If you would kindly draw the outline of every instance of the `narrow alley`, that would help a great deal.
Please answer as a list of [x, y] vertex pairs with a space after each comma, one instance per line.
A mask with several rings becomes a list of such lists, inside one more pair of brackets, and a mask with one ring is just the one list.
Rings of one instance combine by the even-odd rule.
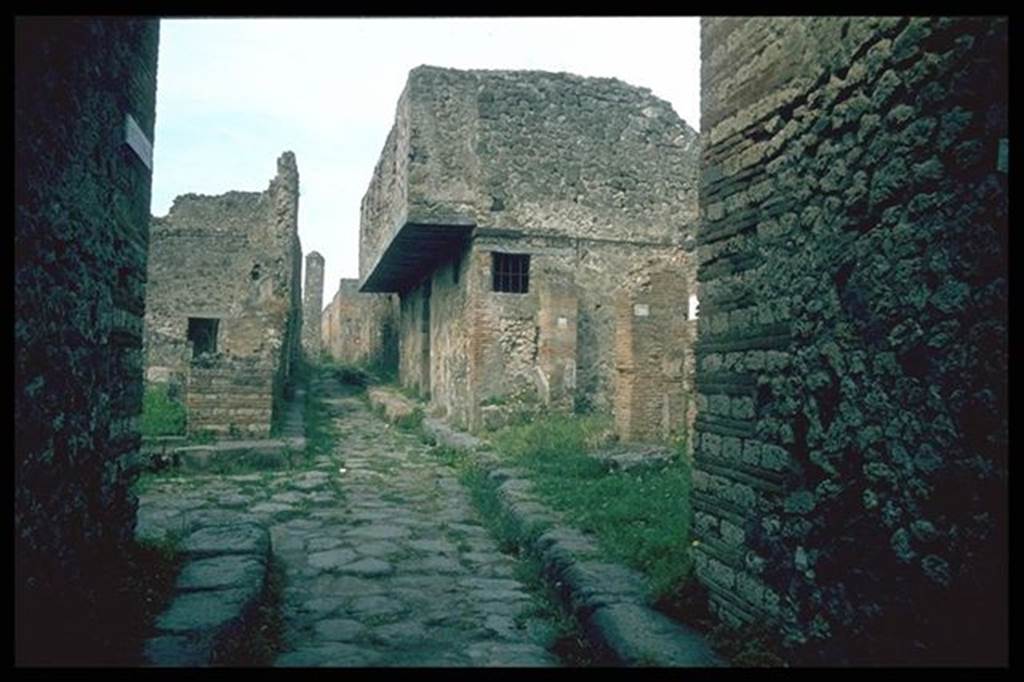
[[433, 454], [417, 435], [390, 426], [371, 413], [365, 401], [331, 378], [310, 387], [328, 397], [342, 435], [333, 454], [314, 459], [305, 470], [202, 476], [159, 476], [140, 494], [139, 535], [159, 535], [163, 530], [184, 531], [202, 525], [252, 521], [270, 528], [273, 556], [282, 563], [285, 577], [282, 604], [284, 631], [277, 666], [553, 666], [559, 661], [547, 650], [557, 632], [544, 607], [516, 575], [516, 559], [503, 554], [486, 531], [453, 470]]

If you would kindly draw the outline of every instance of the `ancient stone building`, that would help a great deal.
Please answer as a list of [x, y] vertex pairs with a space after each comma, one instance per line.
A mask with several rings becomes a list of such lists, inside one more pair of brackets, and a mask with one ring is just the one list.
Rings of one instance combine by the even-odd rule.
[[322, 313], [322, 340], [324, 351], [331, 358], [339, 362], [380, 369], [391, 370], [397, 367], [398, 353], [397, 325], [398, 319], [398, 298], [391, 294], [375, 294], [358, 292], [359, 280], [342, 278], [337, 292]]
[[167, 216], [152, 219], [146, 303], [146, 374], [148, 381], [173, 383], [185, 395], [189, 433], [209, 431], [226, 436], [264, 436], [270, 433], [273, 412], [288, 392], [294, 360], [298, 357], [301, 326], [301, 249], [297, 232], [298, 173], [293, 153], [285, 152], [277, 161], [278, 172], [265, 192], [231, 192], [218, 196], [187, 194], [176, 198]]
[[132, 538], [136, 506], [124, 462], [138, 449], [142, 386], [142, 328], [149, 219], [159, 25], [155, 19], [18, 18], [15, 22], [15, 408], [15, 634], [17, 663], [59, 662], [78, 655], [70, 647], [88, 647], [95, 586]]
[[775, 623], [804, 660], [829, 662], [1005, 662], [1006, 649], [1007, 259], [1007, 21], [999, 18], [820, 18], [709, 18], [702, 21], [702, 164], [697, 442], [693, 477], [697, 572], [725, 620]]
[[303, 289], [303, 315], [302, 342], [303, 350], [307, 358], [314, 361], [319, 358], [321, 349], [321, 312], [323, 297], [324, 258], [319, 252], [314, 251], [307, 254], [305, 264], [305, 283]]
[[412, 71], [398, 104], [396, 119], [363, 202], [360, 232], [360, 272], [362, 292], [397, 292], [400, 296], [400, 377], [403, 384], [429, 397], [434, 411], [471, 430], [500, 421], [509, 405], [574, 406], [611, 411], [616, 378], [615, 337], [615, 295], [626, 274], [644, 263], [678, 261], [679, 293], [693, 292], [698, 138], [664, 101], [619, 81], [540, 72], [462, 71], [421, 66]]

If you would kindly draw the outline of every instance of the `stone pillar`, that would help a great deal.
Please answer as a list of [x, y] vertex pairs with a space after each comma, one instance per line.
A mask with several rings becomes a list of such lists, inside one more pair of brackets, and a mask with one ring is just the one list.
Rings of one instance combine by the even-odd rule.
[[540, 283], [539, 292], [537, 370], [538, 393], [546, 406], [564, 411], [572, 411], [574, 402], [576, 383], [577, 355], [578, 297], [571, 273], [546, 273]]
[[305, 285], [303, 291], [303, 321], [302, 344], [305, 355], [308, 360], [314, 362], [319, 360], [322, 340], [321, 327], [321, 313], [323, 297], [324, 259], [322, 255], [314, 251], [306, 255], [305, 266]]
[[692, 354], [692, 325], [688, 323], [688, 294], [684, 272], [672, 269], [645, 276], [642, 286], [621, 290], [617, 297], [615, 343], [616, 378], [614, 409], [617, 433], [623, 441], [665, 441], [688, 433], [692, 383], [687, 360]]
[[142, 338], [148, 241], [159, 24], [156, 19], [15, 18], [16, 81], [15, 85], [16, 119], [15, 353], [14, 412], [16, 663], [81, 663], [90, 652], [91, 617], [103, 582], [133, 536], [137, 501], [129, 489], [132, 473], [126, 468], [138, 450], [143, 384]]

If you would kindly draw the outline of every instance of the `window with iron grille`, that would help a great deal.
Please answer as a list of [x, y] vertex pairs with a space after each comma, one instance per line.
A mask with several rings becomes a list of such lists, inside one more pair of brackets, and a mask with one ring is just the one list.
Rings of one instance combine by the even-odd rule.
[[526, 254], [512, 254], [492, 252], [493, 291], [511, 293], [528, 293], [529, 287], [529, 264], [530, 256]]

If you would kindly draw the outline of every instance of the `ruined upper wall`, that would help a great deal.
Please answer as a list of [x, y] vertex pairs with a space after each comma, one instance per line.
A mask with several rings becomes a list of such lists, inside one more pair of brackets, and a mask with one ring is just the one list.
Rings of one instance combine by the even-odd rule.
[[139, 446], [138, 418], [142, 401], [142, 337], [152, 168], [125, 143], [126, 117], [130, 115], [149, 142], [153, 142], [159, 26], [158, 20], [37, 17], [15, 18], [15, 325], [14, 436], [16, 665], [82, 665], [91, 662], [97, 631], [90, 619], [99, 611], [103, 597], [94, 592], [116, 564], [125, 560], [124, 550], [133, 537], [136, 504], [125, 462]]
[[[193, 357], [188, 336], [188, 318], [217, 318], [217, 351], [223, 364], [236, 359], [259, 360], [274, 378], [274, 386], [252, 387], [261, 414], [245, 412], [258, 407], [247, 402], [230, 415], [231, 405], [220, 405], [222, 418], [202, 419], [207, 429], [224, 430], [231, 424], [255, 434], [269, 429], [270, 396], [279, 397], [289, 376], [291, 365], [298, 352], [301, 318], [300, 272], [302, 257], [297, 231], [298, 175], [294, 155], [287, 151], [278, 159], [277, 172], [265, 192], [230, 192], [217, 196], [186, 194], [176, 198], [167, 216], [152, 219], [146, 307], [145, 343], [147, 378], [154, 380], [172, 380], [185, 385]], [[190, 429], [199, 422], [190, 413]]]
[[147, 366], [184, 372], [183, 363], [187, 363], [187, 317], [209, 317], [222, 319], [217, 349], [229, 355], [273, 357], [285, 342], [285, 328], [276, 329], [290, 311], [297, 226], [290, 204], [295, 193], [289, 180], [295, 157], [287, 154], [277, 176], [265, 192], [230, 192], [217, 196], [186, 194], [176, 198], [167, 216], [152, 218], [146, 320]]
[[396, 118], [377, 163], [369, 186], [361, 202], [359, 256], [359, 276], [362, 281], [369, 274], [394, 232], [406, 222], [408, 198], [408, 179], [410, 159], [410, 130], [408, 85], [400, 96], [396, 111]]
[[423, 66], [413, 70], [399, 104], [396, 121], [364, 201], [361, 235], [360, 275], [364, 281], [396, 234], [406, 223], [471, 225], [586, 238], [681, 244], [695, 229], [697, 135], [667, 104], [650, 93], [617, 80], [533, 71], [462, 71]]
[[1005, 663], [1006, 648], [1007, 264], [1007, 21], [995, 18], [817, 18], [702, 19], [702, 123], [708, 139], [702, 158], [700, 249], [701, 314], [697, 352], [698, 409], [693, 493], [697, 572], [724, 620], [776, 623], [800, 660], [821, 663]]

